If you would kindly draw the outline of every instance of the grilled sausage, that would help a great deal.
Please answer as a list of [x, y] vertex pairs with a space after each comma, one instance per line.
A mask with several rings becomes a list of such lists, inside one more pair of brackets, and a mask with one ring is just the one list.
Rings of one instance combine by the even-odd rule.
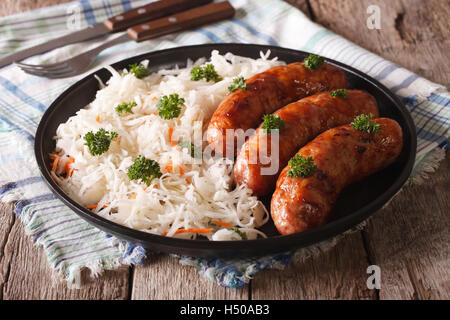
[[[237, 184], [245, 184], [252, 190], [254, 195], [260, 196], [268, 194], [274, 190], [277, 178], [281, 170], [287, 165], [290, 158], [303, 146], [322, 132], [334, 127], [350, 123], [359, 114], [372, 114], [378, 118], [378, 109], [376, 101], [370, 94], [359, 90], [347, 90], [347, 98], [338, 97], [334, 98], [327, 92], [319, 93], [290, 104], [278, 110], [274, 114], [284, 121], [285, 125], [278, 135], [266, 134], [260, 125], [254, 135], [250, 137], [242, 147], [237, 157], [234, 169], [234, 177]], [[278, 149], [272, 153], [271, 146], [273, 142]], [[265, 159], [259, 158], [260, 153]], [[279, 140], [272, 141], [272, 137]], [[269, 172], [264, 172], [263, 167]], [[270, 173], [270, 167], [274, 168]]]
[[[343, 88], [347, 88], [347, 81], [343, 71], [325, 62], [315, 71], [311, 71], [300, 62], [296, 62], [288, 65], [271, 68], [246, 80], [246, 90], [239, 89], [228, 95], [221, 103], [212, 116], [207, 131], [207, 140], [212, 149], [219, 154], [226, 155], [227, 146], [225, 137], [227, 129], [235, 130], [240, 129], [245, 131], [251, 128], [256, 128], [264, 114], [270, 114], [281, 107], [287, 104], [318, 92]], [[236, 137], [228, 148], [230, 156], [237, 155]]]
[[395, 161], [399, 155], [403, 145], [402, 132], [400, 127], [396, 121], [385, 118], [379, 118], [374, 121], [382, 126], [377, 133], [365, 133], [354, 129], [349, 125], [333, 128], [323, 133], [298, 151], [305, 157], [312, 157], [317, 168], [313, 174], [305, 178], [297, 177], [291, 177], [287, 174], [290, 169], [289, 165], [284, 168], [277, 181], [277, 185], [271, 201], [271, 215], [276, 227], [281, 234], [286, 235], [301, 232], [324, 224], [328, 221], [334, 204], [343, 188], [348, 185], [372, 174], [386, 167]]

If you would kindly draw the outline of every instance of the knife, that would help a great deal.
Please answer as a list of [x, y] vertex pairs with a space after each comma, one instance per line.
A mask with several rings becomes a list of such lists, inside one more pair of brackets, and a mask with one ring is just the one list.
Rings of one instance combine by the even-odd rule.
[[30, 74], [53, 79], [66, 78], [81, 74], [88, 70], [91, 63], [93, 62], [100, 52], [112, 46], [125, 42], [133, 40], [139, 42], [154, 38], [171, 33], [190, 29], [214, 22], [230, 18], [235, 14], [235, 10], [231, 4], [227, 1], [221, 1], [212, 3], [154, 20], [135, 26], [128, 28], [127, 32], [111, 40], [101, 43], [99, 46], [79, 54], [66, 60], [56, 63], [48, 65], [32, 65], [15, 62], [22, 70]]
[[20, 61], [26, 58], [58, 48], [66, 45], [83, 41], [99, 37], [111, 33], [122, 31], [132, 26], [140, 24], [147, 21], [159, 18], [205, 4], [213, 1], [211, 0], [160, 0], [125, 12], [110, 18], [102, 23], [98, 23], [81, 30], [49, 41], [45, 43], [28, 48], [6, 56], [0, 59], [0, 68], [16, 61]]

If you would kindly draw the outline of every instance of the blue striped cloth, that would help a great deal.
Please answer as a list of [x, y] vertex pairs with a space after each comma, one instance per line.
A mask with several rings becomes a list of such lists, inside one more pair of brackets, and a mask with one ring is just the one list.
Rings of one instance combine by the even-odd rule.
[[[80, 270], [88, 267], [95, 276], [106, 269], [114, 269], [124, 264], [140, 264], [147, 254], [142, 248], [107, 235], [82, 220], [58, 200], [45, 185], [40, 177], [33, 155], [34, 135], [42, 114], [55, 98], [84, 75], [68, 79], [50, 80], [27, 75], [14, 66], [8, 66], [0, 69], [0, 86], [2, 90], [0, 97], [0, 169], [1, 201], [16, 202], [14, 211], [24, 224], [26, 231], [37, 246], [42, 246], [47, 256], [49, 265], [71, 283], [79, 285]], [[127, 57], [151, 51], [184, 45], [231, 42], [269, 44], [313, 52], [346, 63], [376, 78], [398, 95], [409, 109], [417, 127], [418, 149], [415, 167], [411, 180], [421, 180], [437, 167], [437, 163], [446, 155], [443, 151], [448, 145], [450, 117], [450, 95], [444, 88], [361, 48], [341, 37], [312, 22], [298, 10], [279, 0], [230, 0], [237, 10], [236, 16], [231, 20], [141, 43], [128, 42], [106, 50], [97, 59], [89, 72]], [[0, 19], [0, 55], [4, 55], [70, 32], [69, 27], [78, 24], [82, 27], [102, 21], [108, 17], [144, 4], [150, 1], [108, 0], [84, 0], [6, 17]], [[178, 257], [181, 263], [196, 266], [203, 275], [221, 285], [232, 287], [241, 287], [259, 270], [270, 268], [281, 268], [296, 260], [305, 258], [333, 246], [340, 237], [294, 252], [287, 252], [257, 259], [235, 260], [212, 260], [187, 257]], [[74, 55], [106, 40], [99, 39], [93, 41], [67, 46], [27, 60], [31, 63], [50, 63]]]

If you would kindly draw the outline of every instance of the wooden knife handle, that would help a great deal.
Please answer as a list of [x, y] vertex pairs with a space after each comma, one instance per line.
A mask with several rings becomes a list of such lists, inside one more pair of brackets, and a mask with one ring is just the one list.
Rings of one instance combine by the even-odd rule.
[[104, 22], [106, 27], [113, 32], [121, 31], [126, 29], [129, 27], [145, 22], [190, 9], [201, 5], [205, 5], [213, 0], [161, 0], [125, 12], [110, 18]]
[[228, 1], [223, 1], [202, 6], [169, 16], [132, 27], [127, 29], [127, 33], [135, 40], [138, 42], [146, 40], [174, 32], [181, 31], [232, 17], [236, 11]]

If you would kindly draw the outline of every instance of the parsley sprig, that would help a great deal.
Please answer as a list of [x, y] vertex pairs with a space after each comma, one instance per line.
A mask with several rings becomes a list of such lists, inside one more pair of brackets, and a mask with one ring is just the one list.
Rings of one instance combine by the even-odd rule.
[[166, 120], [176, 118], [180, 115], [181, 111], [181, 107], [179, 107], [179, 106], [184, 104], [185, 102], [184, 98], [180, 98], [178, 94], [171, 94], [168, 96], [162, 96], [158, 101], [156, 106], [159, 111], [158, 115], [162, 118]]
[[195, 66], [191, 69], [191, 80], [194, 81], [198, 81], [202, 79], [204, 79], [207, 81], [219, 82], [223, 79], [216, 71], [213, 64], [207, 64], [205, 67]]
[[351, 124], [353, 128], [353, 129], [368, 133], [374, 133], [378, 132], [381, 128], [381, 125], [373, 120], [374, 115], [372, 114], [367, 115], [363, 114], [361, 114], [355, 118]]
[[130, 73], [134, 74], [136, 78], [141, 79], [150, 75], [150, 73], [149, 69], [142, 64], [141, 63], [137, 64], [136, 63], [134, 64], [129, 65], [129, 73]]
[[233, 79], [233, 83], [228, 87], [228, 90], [231, 92], [233, 92], [238, 89], [245, 90], [247, 90], [247, 85], [246, 85], [244, 77], [241, 76]]
[[110, 132], [106, 130], [102, 128], [94, 134], [92, 130], [84, 135], [85, 145], [87, 145], [91, 154], [95, 156], [96, 155], [100, 155], [104, 153], [109, 149], [111, 141], [119, 135], [115, 132]]
[[310, 54], [307, 58], [304, 59], [304, 64], [309, 70], [314, 71], [318, 69], [325, 60], [325, 58], [314, 54]]
[[264, 133], [267, 134], [271, 134], [273, 130], [277, 132], [281, 130], [285, 127], [285, 122], [277, 115], [269, 114], [263, 116], [263, 121], [262, 128]]
[[119, 115], [123, 115], [129, 113], [133, 114], [132, 108], [137, 106], [136, 102], [124, 102], [120, 104], [115, 108], [115, 109], [118, 114], [119, 112]]
[[140, 180], [148, 185], [149, 185], [153, 179], [158, 178], [162, 176], [159, 165], [157, 161], [150, 159], [146, 159], [142, 154], [136, 158], [134, 162], [128, 169], [127, 175], [130, 180]]
[[291, 168], [291, 169], [288, 170], [287, 175], [290, 177], [307, 177], [314, 173], [317, 169], [317, 167], [314, 162], [313, 158], [311, 156], [307, 157], [303, 157], [302, 153], [297, 155], [290, 159], [288, 163]]
[[348, 96], [347, 89], [338, 89], [330, 92], [330, 96], [336, 98], [336, 97], [347, 98]]

